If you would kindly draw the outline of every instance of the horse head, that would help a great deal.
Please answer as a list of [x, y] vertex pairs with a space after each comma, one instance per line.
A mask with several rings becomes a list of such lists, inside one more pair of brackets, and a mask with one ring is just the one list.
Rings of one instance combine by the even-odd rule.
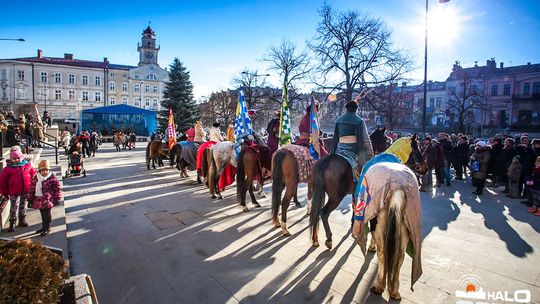
[[410, 144], [412, 149], [410, 156], [408, 160], [405, 164], [418, 175], [424, 175], [428, 172], [428, 168], [426, 160], [423, 156], [418, 145], [417, 134], [415, 133], [411, 138]]
[[383, 152], [388, 148], [387, 143], [387, 137], [385, 133], [386, 131], [386, 127], [382, 128], [377, 128], [370, 134], [370, 138], [375, 155]]

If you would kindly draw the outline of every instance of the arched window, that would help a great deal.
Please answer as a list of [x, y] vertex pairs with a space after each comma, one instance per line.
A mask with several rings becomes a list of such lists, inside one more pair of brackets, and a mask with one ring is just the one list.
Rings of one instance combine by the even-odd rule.
[[146, 80], [158, 80], [157, 76], [154, 74], [149, 74], [146, 76]]

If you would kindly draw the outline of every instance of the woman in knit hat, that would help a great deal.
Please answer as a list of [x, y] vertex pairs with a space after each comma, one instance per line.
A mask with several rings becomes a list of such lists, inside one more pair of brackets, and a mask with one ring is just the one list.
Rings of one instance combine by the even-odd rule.
[[0, 191], [3, 196], [9, 197], [11, 205], [9, 221], [10, 225], [7, 231], [11, 232], [15, 231], [15, 224], [17, 220], [17, 212], [18, 210], [19, 222], [19, 227], [27, 227], [28, 225], [25, 220], [26, 214], [26, 196], [28, 195], [32, 178], [35, 174], [35, 171], [28, 160], [23, 158], [23, 155], [19, 148], [11, 149], [10, 156], [10, 160], [6, 162], [7, 166], [2, 171], [0, 178]]
[[34, 176], [28, 197], [30, 203], [32, 208], [41, 210], [40, 211], [42, 222], [42, 228], [35, 232], [38, 233], [42, 236], [48, 235], [50, 231], [50, 226], [52, 219], [51, 211], [52, 207], [58, 205], [61, 199], [61, 187], [60, 183], [53, 173], [50, 171], [50, 165], [48, 160], [41, 160], [38, 165], [39, 173]]

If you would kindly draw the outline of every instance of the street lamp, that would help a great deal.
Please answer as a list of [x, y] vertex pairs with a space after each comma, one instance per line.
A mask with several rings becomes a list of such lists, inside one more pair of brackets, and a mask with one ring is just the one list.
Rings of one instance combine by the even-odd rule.
[[[257, 78], [260, 77], [267, 77], [271, 75], [269, 74], [263, 74], [251, 73], [247, 71], [242, 71], [241, 74], [247, 75], [249, 80], [252, 76], [253, 77], [255, 82], [253, 86], [257, 87]], [[253, 99], [252, 101], [253, 95], [251, 89], [251, 82], [250, 80], [248, 84], [249, 92], [249, 101], [251, 107], [253, 101]]]
[[[422, 132], [422, 137], [425, 137], [426, 131], [426, 122], [427, 114], [426, 110], [427, 106], [427, 60], [428, 52], [427, 54], [428, 44], [428, 4], [429, 0], [426, 0], [425, 17], [425, 45], [424, 68], [424, 79], [423, 102], [423, 109]], [[446, 3], [450, 1], [451, 0], [438, 0], [439, 3]]]
[[22, 38], [0, 38], [0, 40], [16, 41], [24, 42], [26, 40]]

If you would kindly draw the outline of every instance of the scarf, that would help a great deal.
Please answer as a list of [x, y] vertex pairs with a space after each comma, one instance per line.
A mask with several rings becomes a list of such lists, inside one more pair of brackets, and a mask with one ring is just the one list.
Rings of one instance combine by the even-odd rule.
[[40, 174], [42, 173], [38, 173], [36, 174], [37, 178], [36, 189], [35, 196], [37, 197], [41, 197], [43, 196], [42, 187], [43, 181], [44, 181], [51, 177], [52, 173], [53, 172], [48, 172], [50, 173], [46, 176], [45, 177]]

